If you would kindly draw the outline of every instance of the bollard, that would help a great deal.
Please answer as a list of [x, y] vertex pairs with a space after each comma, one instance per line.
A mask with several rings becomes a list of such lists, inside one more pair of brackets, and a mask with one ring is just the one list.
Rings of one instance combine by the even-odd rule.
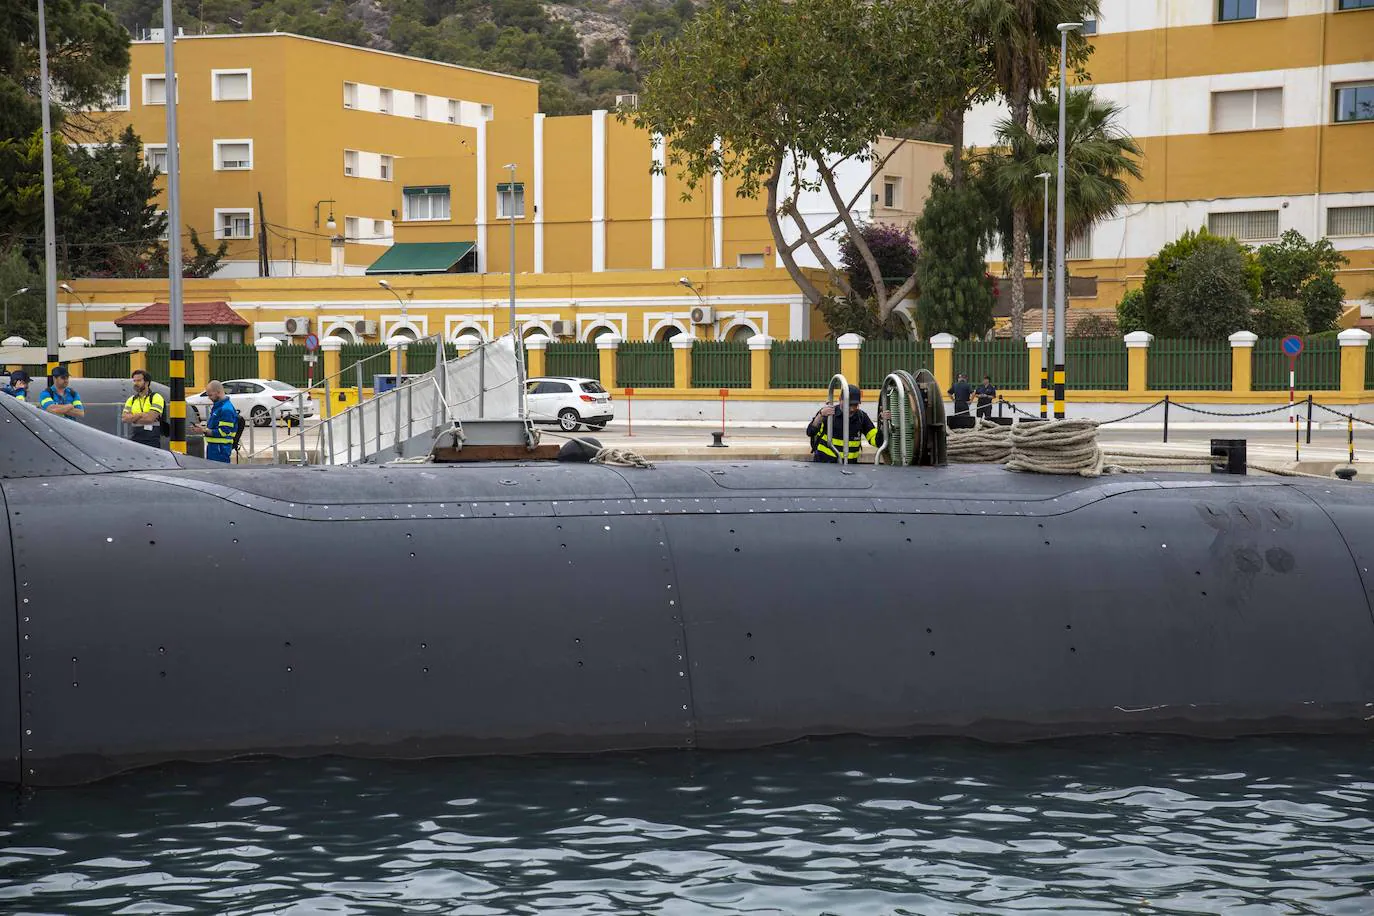
[[1357, 472], [1355, 468], [1351, 467], [1342, 467], [1335, 470], [1335, 476], [1344, 481], [1352, 481], [1356, 476]]
[[721, 436], [724, 437], [726, 426], [726, 400], [729, 394], [729, 388], [720, 388], [719, 392], [721, 399], [721, 409], [722, 413], [721, 428]]
[[626, 418], [627, 424], [627, 437], [633, 437], [632, 414], [632, 400], [635, 390], [633, 387], [628, 387], [623, 390], [626, 398], [626, 408], [627, 414]]
[[1352, 466], [1355, 462], [1355, 454], [1353, 430], [1354, 430], [1354, 419], [1353, 414], [1348, 415], [1348, 460]]
[[1247, 475], [1247, 439], [1220, 439], [1212, 438], [1211, 443], [1210, 454], [1213, 459], [1222, 459], [1221, 461], [1213, 460], [1211, 468], [1212, 473], [1238, 475]]
[[707, 447], [714, 448], [718, 448], [729, 447], [723, 441], [724, 432], [714, 431], [711, 434], [713, 438], [713, 443]]
[[1306, 444], [1311, 446], [1312, 438], [1313, 395], [1309, 394], [1307, 398], [1306, 436]]
[[1167, 444], [1168, 440], [1169, 412], [1170, 399], [1168, 395], [1163, 398], [1164, 409], [1163, 432], [1163, 443]]

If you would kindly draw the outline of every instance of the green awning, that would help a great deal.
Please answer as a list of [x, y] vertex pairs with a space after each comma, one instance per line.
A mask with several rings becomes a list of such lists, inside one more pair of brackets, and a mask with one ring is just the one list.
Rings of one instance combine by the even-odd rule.
[[465, 257], [475, 249], [475, 242], [413, 242], [394, 244], [364, 272], [368, 275], [389, 274], [420, 274], [450, 272]]

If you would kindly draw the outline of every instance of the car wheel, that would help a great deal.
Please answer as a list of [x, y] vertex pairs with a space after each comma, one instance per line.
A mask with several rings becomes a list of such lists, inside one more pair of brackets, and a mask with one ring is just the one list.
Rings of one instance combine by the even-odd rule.
[[590, 423], [586, 424], [588, 429], [592, 431], [601, 431], [605, 429], [607, 425], [606, 421], [599, 423]]
[[558, 417], [559, 427], [566, 432], [573, 432], [577, 430], [581, 421], [580, 416], [577, 411], [571, 408], [565, 408], [559, 412]]
[[265, 427], [269, 425], [269, 413], [267, 408], [261, 405], [257, 405], [252, 408], [250, 412], [250, 421], [253, 426], [258, 427]]

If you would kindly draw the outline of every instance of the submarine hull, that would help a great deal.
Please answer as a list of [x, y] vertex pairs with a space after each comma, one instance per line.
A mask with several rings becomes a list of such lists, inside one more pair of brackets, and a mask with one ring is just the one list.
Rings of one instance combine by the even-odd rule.
[[1111, 732], [1237, 733], [1368, 730], [1374, 691], [1374, 620], [1370, 613], [1374, 494], [1367, 486], [1172, 474], [1089, 480], [1016, 474], [992, 467], [904, 469], [775, 463], [670, 465], [646, 471], [558, 464], [289, 469], [218, 468], [148, 450], [148, 457], [115, 449], [83, 473], [8, 474], [0, 483], [10, 530], [0, 569], [14, 578], [13, 601], [0, 598], [0, 633], [16, 634], [11, 650], [0, 644], [0, 705], [0, 778], [43, 786], [84, 782], [140, 765], [256, 754], [390, 757], [748, 746], [837, 733], [1018, 739]]

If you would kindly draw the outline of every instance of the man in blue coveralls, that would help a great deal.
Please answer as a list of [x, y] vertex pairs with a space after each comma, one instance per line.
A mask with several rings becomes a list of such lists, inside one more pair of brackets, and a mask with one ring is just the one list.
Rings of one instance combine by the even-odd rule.
[[206, 423], [194, 425], [192, 431], [205, 435], [207, 459], [229, 464], [238, 423], [238, 415], [221, 382], [212, 380], [205, 389], [205, 395], [213, 402]]
[[39, 395], [38, 408], [53, 415], [60, 415], [75, 420], [84, 417], [84, 405], [78, 393], [69, 383], [69, 371], [64, 366], [56, 366], [49, 376], [49, 386]]

